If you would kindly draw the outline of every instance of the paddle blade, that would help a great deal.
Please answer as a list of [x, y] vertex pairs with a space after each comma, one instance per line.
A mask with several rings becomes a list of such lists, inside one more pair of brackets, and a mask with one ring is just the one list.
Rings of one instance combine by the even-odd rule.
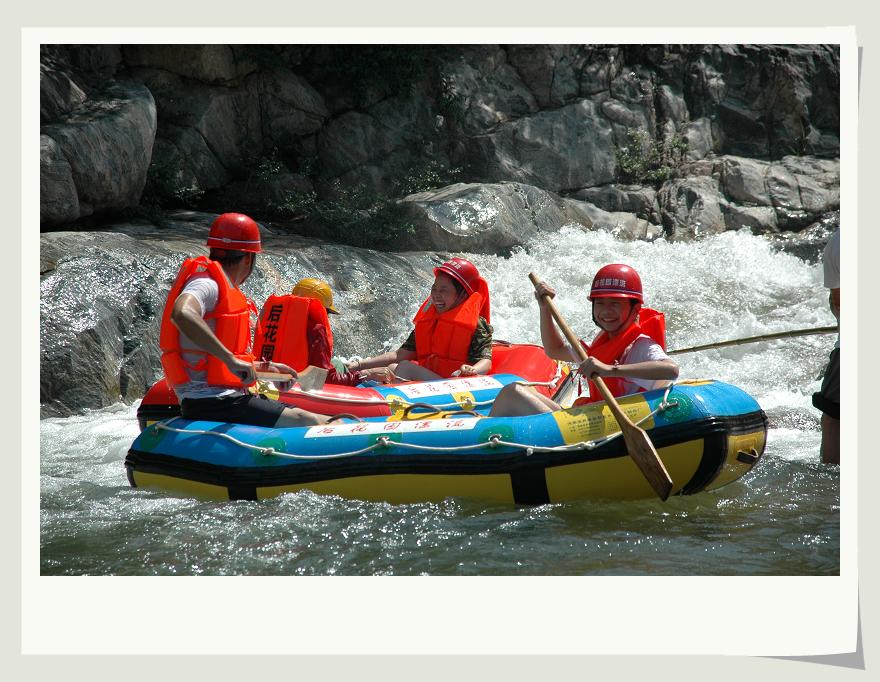
[[318, 390], [324, 386], [329, 370], [310, 365], [298, 373], [298, 381], [302, 390], [307, 391]]
[[622, 425], [622, 433], [628, 452], [644, 476], [661, 500], [666, 501], [671, 493], [673, 482], [668, 472], [659, 457], [647, 433], [636, 425], [630, 424], [626, 426]]

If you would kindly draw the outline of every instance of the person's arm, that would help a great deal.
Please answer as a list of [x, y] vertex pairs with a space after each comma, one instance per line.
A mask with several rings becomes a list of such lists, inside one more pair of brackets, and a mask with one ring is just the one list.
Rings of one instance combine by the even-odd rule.
[[542, 344], [546, 353], [550, 358], [567, 362], [578, 361], [578, 357], [567, 343], [553, 320], [552, 315], [544, 297], [545, 293], [549, 298], [554, 298], [556, 293], [554, 289], [542, 281], [538, 286], [535, 292], [535, 296], [539, 303], [540, 325]]
[[484, 358], [473, 364], [463, 364], [459, 369], [452, 373], [452, 376], [461, 377], [480, 375], [487, 374], [491, 368], [491, 360]]
[[839, 325], [840, 321], [840, 288], [831, 288], [829, 298], [829, 303], [831, 310], [838, 322]]
[[394, 351], [390, 351], [380, 355], [350, 362], [347, 366], [348, 372], [357, 372], [368, 369], [377, 368], [384, 368], [391, 364], [397, 363], [403, 360], [412, 360], [416, 358], [414, 330], [401, 347]]
[[608, 376], [613, 377], [635, 378], [653, 380], [665, 380], [674, 381], [679, 375], [679, 366], [673, 360], [652, 360], [628, 364], [612, 365], [600, 361], [593, 357], [590, 357], [579, 365], [578, 371], [588, 378], [595, 374], [604, 377]]
[[240, 360], [224, 346], [207, 324], [202, 316], [201, 306], [196, 297], [190, 294], [181, 294], [177, 299], [172, 309], [171, 320], [176, 327], [201, 349], [216, 357], [234, 374], [242, 378], [244, 384], [248, 385], [257, 381], [253, 364]]
[[325, 328], [321, 323], [314, 323], [308, 332], [309, 352], [308, 363], [316, 367], [327, 369], [326, 383], [335, 385], [354, 386], [360, 382], [360, 378], [357, 373], [351, 372], [339, 373], [332, 364], [332, 352]]

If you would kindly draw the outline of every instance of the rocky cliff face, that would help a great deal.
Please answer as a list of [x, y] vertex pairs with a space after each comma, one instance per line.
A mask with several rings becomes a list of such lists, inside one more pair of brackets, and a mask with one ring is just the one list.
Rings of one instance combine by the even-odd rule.
[[[493, 186], [479, 191], [499, 202], [518, 189], [495, 190], [505, 182], [568, 198], [565, 219], [589, 227], [614, 223], [630, 236], [682, 238], [747, 225], [764, 232], [801, 226], [838, 207], [828, 195], [813, 203], [783, 199], [753, 202], [751, 196], [728, 192], [723, 157], [751, 159], [778, 168], [785, 157], [798, 168], [784, 182], [821, 175], [823, 189], [832, 164], [839, 149], [839, 54], [826, 46], [523, 46], [313, 46], [133, 45], [125, 46], [44, 46], [41, 63], [41, 217], [43, 229], [82, 225], [89, 216], [110, 218], [145, 203], [255, 212], [307, 234], [346, 238], [344, 224], [376, 209], [363, 195], [399, 200], [411, 193], [440, 190], [430, 201], [435, 208], [455, 181]], [[427, 211], [424, 195], [405, 206], [406, 230], [390, 235], [398, 248], [413, 248], [451, 224], [434, 218], [449, 211]], [[712, 207], [695, 216], [682, 212], [681, 187], [705, 199]], [[508, 250], [506, 237], [494, 245], [481, 224], [478, 250]], [[537, 227], [527, 206], [513, 213], [520, 227]], [[632, 212], [620, 194], [642, 195]], [[803, 219], [780, 219], [780, 212], [805, 212]], [[460, 244], [462, 230], [452, 230], [452, 244]], [[546, 196], [541, 203], [559, 203], [559, 196]], [[350, 215], [326, 210], [344, 205]]]

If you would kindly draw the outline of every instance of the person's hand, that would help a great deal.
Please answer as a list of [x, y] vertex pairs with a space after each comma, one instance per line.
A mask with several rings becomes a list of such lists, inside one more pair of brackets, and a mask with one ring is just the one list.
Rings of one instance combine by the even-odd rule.
[[556, 293], [554, 289], [544, 281], [540, 281], [538, 285], [535, 288], [535, 294], [534, 294], [540, 305], [544, 305], [545, 301], [544, 297], [545, 295], [552, 299], [555, 297]]
[[292, 368], [284, 363], [276, 362], [267, 362], [266, 365], [265, 371], [278, 373], [289, 374], [295, 382], [298, 378], [298, 373]]
[[613, 366], [600, 361], [593, 357], [589, 357], [581, 363], [578, 368], [578, 372], [583, 376], [589, 378], [595, 375], [603, 376], [607, 375], [613, 371]]
[[387, 367], [381, 367], [377, 368], [372, 368], [359, 371], [358, 376], [361, 381], [369, 380], [376, 381], [383, 383], [393, 383], [395, 376], [393, 372]]
[[470, 376], [474, 376], [478, 374], [474, 366], [467, 364], [463, 364], [459, 369], [452, 373], [453, 376], [463, 377]]
[[226, 366], [232, 374], [239, 378], [245, 386], [250, 386], [256, 382], [256, 370], [254, 364], [250, 362], [244, 361], [234, 356], [230, 356], [230, 360], [226, 362]]

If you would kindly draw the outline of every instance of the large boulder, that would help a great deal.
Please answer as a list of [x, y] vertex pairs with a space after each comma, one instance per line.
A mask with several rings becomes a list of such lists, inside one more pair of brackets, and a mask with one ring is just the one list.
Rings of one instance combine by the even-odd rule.
[[221, 84], [233, 82], [256, 69], [256, 65], [251, 61], [239, 59], [232, 46], [220, 44], [200, 45], [174, 44], [130, 44], [124, 46], [123, 51], [126, 63], [131, 67], [147, 67], [165, 71], [200, 82]]
[[585, 57], [579, 45], [511, 45], [507, 47], [508, 61], [518, 74], [522, 81], [534, 96], [536, 103], [542, 108], [559, 107], [576, 99], [580, 93], [579, 81], [585, 62]]
[[443, 76], [444, 111], [460, 120], [461, 127], [466, 136], [480, 135], [490, 131], [498, 125], [538, 111], [539, 107], [534, 95], [524, 83], [514, 67], [507, 62], [505, 53], [498, 46], [466, 46], [459, 58], [445, 65]]
[[723, 232], [727, 227], [722, 208], [726, 203], [717, 178], [708, 176], [672, 180], [666, 183], [657, 195], [661, 210], [661, 216], [666, 233], [672, 240], [686, 240]]
[[[64, 122], [44, 126], [40, 133], [51, 138], [70, 166], [70, 175], [77, 192], [80, 218], [101, 212], [116, 211], [137, 205], [146, 181], [156, 129], [156, 108], [152, 95], [146, 87], [137, 83], [115, 83], [106, 88], [101, 95], [88, 100], [68, 115]], [[68, 190], [51, 188], [54, 180], [66, 186], [70, 183], [64, 173], [58, 174], [57, 153], [47, 154], [44, 158], [41, 152], [41, 185], [47, 188], [46, 199], [51, 200]], [[50, 209], [42, 212], [56, 224], [60, 214]]]
[[509, 182], [494, 184], [471, 184], [459, 183], [437, 190], [410, 195], [401, 202], [417, 227], [416, 233], [398, 244], [400, 248], [447, 250], [480, 253], [507, 254], [515, 247], [523, 244], [536, 234], [555, 231], [567, 224], [577, 224], [588, 230], [592, 225], [583, 202], [564, 199], [535, 187], [518, 183]]
[[659, 223], [659, 207], [656, 196], [656, 190], [650, 187], [609, 184], [598, 187], [581, 189], [571, 194], [571, 198], [590, 203], [607, 212], [624, 212], [631, 213], [642, 219], [655, 223]]
[[47, 135], [40, 135], [40, 195], [41, 225], [60, 225], [73, 222], [80, 217], [79, 200], [70, 165], [55, 140]]
[[533, 185], [552, 191], [568, 190], [611, 183], [616, 179], [617, 167], [612, 127], [598, 105], [590, 100], [584, 99], [559, 109], [546, 111], [498, 126], [493, 132], [474, 138], [468, 156], [470, 166], [476, 175], [491, 180], [506, 180]]
[[835, 46], [763, 45], [715, 45], [693, 47], [694, 52], [687, 66], [684, 95], [688, 102], [692, 119], [703, 117], [717, 117], [723, 129], [725, 153], [748, 157], [777, 159], [790, 154], [837, 156], [839, 147], [839, 49]]

